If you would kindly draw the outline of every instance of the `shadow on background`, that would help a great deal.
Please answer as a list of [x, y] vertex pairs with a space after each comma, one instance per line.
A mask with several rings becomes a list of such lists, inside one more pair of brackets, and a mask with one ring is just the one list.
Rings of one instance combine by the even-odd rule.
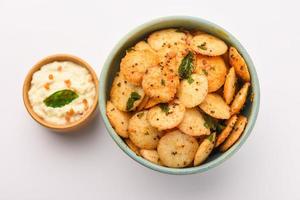
[[105, 128], [100, 117], [100, 113], [98, 110], [94, 118], [81, 128], [77, 130], [67, 133], [57, 133], [50, 130], [46, 131], [50, 134], [47, 136], [54, 138], [56, 138], [60, 140], [65, 143], [74, 143], [74, 145], [79, 145], [76, 143], [81, 143], [92, 142], [99, 139], [98, 137], [102, 135], [100, 132], [105, 132], [103, 131]]

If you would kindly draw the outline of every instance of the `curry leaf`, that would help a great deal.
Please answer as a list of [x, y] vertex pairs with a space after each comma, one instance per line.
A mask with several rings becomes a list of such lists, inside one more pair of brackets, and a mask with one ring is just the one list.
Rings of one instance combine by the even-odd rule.
[[198, 49], [199, 48], [203, 50], [207, 50], [206, 43], [207, 42], [204, 42], [200, 45], [198, 45]]
[[215, 131], [214, 133], [210, 134], [207, 138], [210, 142], [213, 142], [215, 139], [216, 135]]
[[164, 113], [168, 114], [170, 109], [167, 103], [161, 103], [159, 106], [163, 112], [166, 112]]
[[195, 81], [194, 80], [191, 76], [189, 77], [188, 77], [187, 81], [190, 85], [191, 84]]
[[128, 98], [126, 106], [126, 110], [128, 111], [132, 109], [135, 101], [139, 100], [141, 97], [137, 92], [132, 92], [130, 97]]
[[223, 125], [215, 119], [211, 117], [208, 115], [204, 115], [205, 122], [204, 125], [205, 127], [211, 129], [213, 131], [217, 131], [215, 132], [219, 133], [226, 127]]
[[182, 61], [178, 69], [178, 71], [180, 78], [185, 79], [189, 78], [190, 77], [192, 73], [194, 68], [193, 63], [193, 54], [194, 53], [190, 52], [182, 59]]
[[78, 96], [74, 91], [66, 89], [62, 90], [55, 92], [49, 96], [43, 101], [46, 105], [48, 107], [54, 107], [52, 108], [62, 107], [70, 103], [75, 99], [79, 97]]

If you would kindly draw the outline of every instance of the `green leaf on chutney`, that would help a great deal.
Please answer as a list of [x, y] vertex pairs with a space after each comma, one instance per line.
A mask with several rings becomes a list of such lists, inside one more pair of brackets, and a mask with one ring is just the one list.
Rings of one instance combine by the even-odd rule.
[[75, 99], [79, 97], [78, 96], [74, 91], [66, 89], [62, 90], [60, 90], [55, 92], [49, 96], [43, 101], [46, 105], [48, 107], [56, 108], [58, 107], [62, 107], [70, 103]]

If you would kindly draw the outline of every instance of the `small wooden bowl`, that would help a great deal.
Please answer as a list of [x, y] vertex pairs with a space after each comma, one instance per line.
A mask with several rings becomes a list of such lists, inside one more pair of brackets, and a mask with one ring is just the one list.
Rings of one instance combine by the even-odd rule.
[[[73, 131], [81, 127], [87, 123], [95, 114], [97, 110], [98, 102], [98, 98], [99, 88], [97, 76], [95, 72], [90, 65], [83, 60], [75, 56], [66, 54], [57, 54], [46, 57], [33, 66], [31, 70], [28, 73], [25, 79], [23, 86], [23, 98], [24, 104], [28, 112], [33, 119], [37, 122], [45, 127], [57, 132], [68, 132]], [[42, 66], [55, 61], [69, 61], [77, 64], [87, 69], [91, 75], [95, 86], [96, 95], [95, 96], [95, 100], [91, 108], [83, 115], [81, 119], [72, 123], [64, 125], [57, 125], [49, 123], [44, 120], [35, 113], [33, 109], [29, 100], [28, 93], [31, 86], [32, 77], [35, 72], [39, 70]]]

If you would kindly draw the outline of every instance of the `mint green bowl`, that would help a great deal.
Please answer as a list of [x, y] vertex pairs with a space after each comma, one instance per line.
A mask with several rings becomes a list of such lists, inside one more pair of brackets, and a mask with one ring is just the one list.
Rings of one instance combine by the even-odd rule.
[[[169, 17], [159, 18], [141, 25], [136, 28], [123, 37], [112, 50], [107, 59], [104, 65], [100, 77], [99, 90], [100, 111], [105, 124], [106, 128], [110, 135], [116, 143], [126, 154], [139, 163], [146, 167], [156, 171], [169, 174], [182, 175], [204, 172], [219, 165], [232, 156], [244, 143], [250, 134], [254, 126], [258, 114], [260, 97], [259, 83], [253, 62], [247, 52], [235, 37], [225, 30], [217, 25], [205, 20], [199, 18], [186, 16], [171, 16]], [[138, 156], [131, 150], [127, 146], [120, 136], [118, 136], [112, 127], [106, 115], [106, 102], [109, 98], [109, 93], [113, 79], [117, 71], [119, 71], [119, 65], [121, 58], [125, 55], [125, 51], [139, 41], [143, 39], [152, 32], [161, 29], [170, 28], [172, 27], [176, 28], [180, 27], [188, 29], [196, 29], [205, 31], [220, 38], [230, 45], [236, 47], [243, 56], [248, 65], [251, 76], [252, 91], [254, 97], [252, 102], [248, 101], [243, 112], [244, 115], [248, 117], [248, 123], [242, 136], [229, 150], [224, 153], [217, 153], [209, 157], [207, 161], [200, 166], [178, 169], [165, 167], [154, 164]]]

